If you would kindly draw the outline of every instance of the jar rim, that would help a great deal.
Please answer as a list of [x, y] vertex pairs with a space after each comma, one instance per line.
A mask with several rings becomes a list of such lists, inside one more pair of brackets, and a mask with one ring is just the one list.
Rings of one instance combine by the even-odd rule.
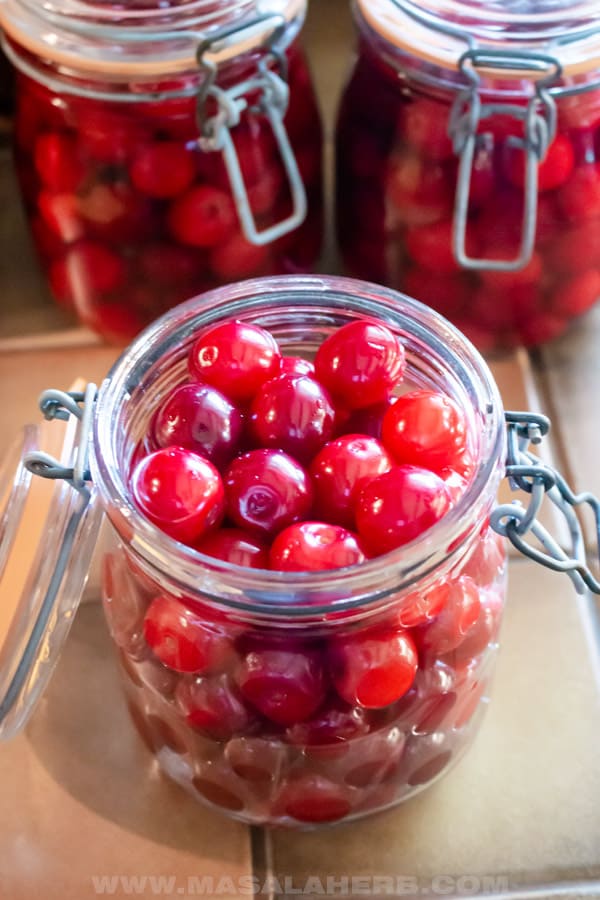
[[[210, 61], [218, 65], [261, 47], [274, 27], [270, 19], [301, 25], [306, 12], [307, 0], [235, 0], [224, 9], [215, 10], [214, 0], [190, 0], [183, 16], [181, 5], [172, 9], [172, 17], [165, 16], [165, 9], [129, 11], [124, 22], [122, 10], [93, 6], [83, 0], [69, 0], [58, 5], [51, 0], [41, 4], [33, 0], [1, 0], [0, 5], [0, 26], [14, 47], [21, 48], [39, 60], [59, 67], [67, 72], [113, 79], [146, 79], [152, 82], [178, 74], [198, 73], [197, 50], [208, 34], [223, 27], [240, 23], [240, 34], [222, 47], [209, 51]], [[284, 48], [294, 39], [296, 28], [281, 41]], [[265, 19], [264, 25], [253, 29], [245, 27], [257, 19]], [[19, 67], [19, 55], [12, 51], [9, 57]], [[201, 9], [208, 2], [208, 12]]]
[[[552, 55], [559, 63], [564, 77], [582, 76], [600, 68], [600, 6], [593, 0], [567, 0], [567, 5], [551, 3], [544, 12], [537, 3], [535, 13], [512, 12], [494, 0], [473, 4], [473, 0], [353, 0], [355, 8], [368, 25], [392, 46], [444, 71], [457, 72], [460, 58], [466, 50], [476, 48], [504, 50], [509, 54], [535, 53]], [[500, 78], [506, 78], [506, 70], [489, 68], [489, 73]], [[540, 77], [533, 67], [531, 73]]]
[[[338, 276], [276, 276], [242, 282], [195, 297], [176, 307], [143, 331], [117, 361], [100, 387], [95, 411], [91, 459], [92, 478], [107, 516], [123, 541], [155, 573], [164, 572], [188, 596], [199, 593], [231, 608], [279, 614], [289, 617], [347, 610], [365, 604], [365, 599], [382, 600], [425, 579], [463, 550], [466, 541], [485, 521], [504, 470], [506, 436], [502, 404], [495, 380], [483, 358], [463, 334], [432, 310], [410, 297], [371, 283]], [[168, 346], [182, 346], [207, 325], [236, 317], [251, 304], [268, 318], [269, 309], [280, 303], [292, 301], [306, 311], [310, 305], [364, 316], [376, 317], [440, 352], [457, 384], [477, 398], [481, 437], [475, 475], [452, 511], [416, 540], [390, 553], [344, 569], [321, 572], [294, 573], [252, 569], [223, 562], [175, 541], [148, 521], [132, 502], [119, 446], [120, 416], [131, 408], [144, 377], [162, 359]]]

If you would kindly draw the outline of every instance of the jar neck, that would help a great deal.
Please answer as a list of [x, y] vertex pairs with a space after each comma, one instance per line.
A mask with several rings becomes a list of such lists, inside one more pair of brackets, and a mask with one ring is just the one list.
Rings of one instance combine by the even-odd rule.
[[[173, 310], [143, 333], [117, 363], [101, 387], [96, 410], [91, 468], [99, 499], [121, 539], [158, 581], [191, 597], [200, 595], [236, 609], [289, 621], [385, 605], [394, 596], [443, 575], [462, 556], [478, 536], [489, 515], [504, 468], [505, 434], [501, 402], [489, 368], [469, 342], [445, 320], [415, 301], [377, 286], [342, 278], [266, 278], [207, 293]], [[443, 390], [459, 404], [469, 422], [476, 468], [475, 476], [454, 509], [418, 540], [383, 557], [337, 572], [296, 574], [246, 569], [207, 557], [170, 539], [143, 518], [132, 502], [128, 483], [133, 454], [145, 435], [154, 409], [174, 386], [186, 380], [188, 351], [199, 331], [210, 324], [234, 318], [268, 327], [287, 354], [311, 355], [326, 336], [348, 322], [365, 317], [382, 319], [402, 339], [407, 355], [409, 385]]]
[[[16, 66], [34, 77], [37, 69], [42, 81], [50, 69], [67, 79], [96, 80], [112, 85], [151, 84], [177, 77], [199, 77], [198, 54], [200, 47], [208, 43], [205, 57], [218, 66], [261, 52], [276, 37], [278, 49], [286, 49], [295, 38], [304, 20], [307, 0], [237, 0], [219, 4], [212, 0], [192, 0], [165, 8], [152, 4], [129, 7], [125, 16], [119, 7], [72, 0], [58, 6], [37, 3], [32, 0], [5, 0], [0, 5], [0, 24], [4, 30], [7, 52]], [[216, 35], [227, 32], [227, 36], [215, 41]]]

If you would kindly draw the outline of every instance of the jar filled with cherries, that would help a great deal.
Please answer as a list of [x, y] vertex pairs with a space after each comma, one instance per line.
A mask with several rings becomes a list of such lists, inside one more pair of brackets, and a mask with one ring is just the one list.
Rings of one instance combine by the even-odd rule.
[[321, 126], [311, 79], [298, 37], [306, 10], [306, 0], [236, 0], [112, 3], [72, 0], [57, 7], [8, 0], [0, 5], [6, 52], [17, 69], [16, 164], [31, 231], [56, 301], [105, 338], [125, 343], [165, 310], [202, 291], [242, 278], [279, 273], [310, 271], [319, 255], [322, 229], [321, 164]]
[[538, 344], [559, 336], [600, 298], [600, 8], [587, 0], [526, 3], [515, 6], [490, 0], [475, 4], [461, 0], [355, 0], [354, 9], [359, 38], [358, 58], [340, 107], [337, 151], [338, 235], [348, 271], [400, 289], [437, 309], [459, 326], [482, 350]]

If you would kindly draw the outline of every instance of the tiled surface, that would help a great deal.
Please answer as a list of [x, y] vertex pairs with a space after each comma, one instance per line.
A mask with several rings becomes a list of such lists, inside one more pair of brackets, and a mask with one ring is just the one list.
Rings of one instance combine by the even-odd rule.
[[365, 821], [327, 831], [301, 834], [272, 834], [273, 872], [294, 877], [300, 885], [310, 876], [413, 876], [423, 891], [439, 876], [505, 876], [508, 888], [524, 884], [548, 884], [600, 878], [600, 756], [597, 749], [600, 730], [600, 693], [586, 645], [578, 603], [567, 580], [520, 561], [512, 565], [509, 601], [490, 708], [477, 741], [469, 753], [447, 777], [427, 791], [397, 809]]

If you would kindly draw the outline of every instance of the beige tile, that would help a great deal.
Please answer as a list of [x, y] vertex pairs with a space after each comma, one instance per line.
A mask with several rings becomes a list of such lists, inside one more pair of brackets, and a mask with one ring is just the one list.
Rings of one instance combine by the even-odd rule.
[[[249, 832], [245, 827], [209, 811], [162, 777], [131, 725], [121, 695], [111, 649], [99, 606], [81, 608], [51, 685], [24, 735], [0, 746], [0, 897], [4, 900], [71, 900], [88, 900], [96, 896], [91, 876], [164, 876], [176, 879], [177, 893], [187, 895], [188, 878], [209, 876], [224, 887], [227, 876], [234, 880], [251, 873]], [[150, 884], [138, 896], [154, 896]], [[126, 889], [117, 889], [113, 896], [126, 896]]]
[[325, 832], [273, 834], [274, 872], [295, 877], [301, 885], [307, 876], [409, 875], [419, 879], [420, 888], [430, 887], [434, 876], [505, 875], [511, 885], [556, 883], [600, 878], [600, 757], [597, 750], [600, 731], [600, 701], [598, 680], [598, 646], [594, 651], [595, 674], [584, 633], [582, 611], [568, 581], [526, 562], [512, 565], [510, 597], [503, 634], [503, 644], [490, 708], [481, 733], [471, 751], [445, 779], [403, 806], [379, 816]]

